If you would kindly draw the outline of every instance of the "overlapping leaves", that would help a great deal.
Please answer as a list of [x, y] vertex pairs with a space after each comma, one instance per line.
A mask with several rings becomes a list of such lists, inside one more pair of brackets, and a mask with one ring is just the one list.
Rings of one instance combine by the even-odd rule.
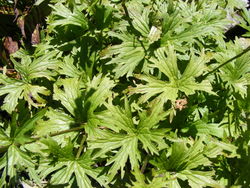
[[[190, 147], [187, 146], [187, 143], [183, 142], [177, 142], [172, 145], [171, 150], [171, 154], [169, 158], [168, 155], [170, 155], [166, 153], [162, 153], [160, 157], [156, 161], [152, 159], [152, 164], [156, 165], [159, 169], [159, 173], [165, 173], [165, 176], [169, 183], [168, 187], [181, 187], [178, 181], [178, 179], [183, 181], [187, 180], [191, 187], [203, 187], [207, 186], [216, 187], [223, 187], [217, 182], [212, 178], [215, 172], [208, 170], [201, 170], [203, 166], [209, 167], [212, 163], [208, 158], [214, 158], [219, 155], [223, 154], [223, 150], [226, 150], [230, 152], [234, 153], [236, 148], [232, 145], [224, 144], [224, 147], [219, 147], [213, 142], [204, 144], [205, 137], [201, 137], [193, 143], [189, 141]], [[208, 140], [211, 138], [205, 138]]]
[[[39, 95], [43, 95], [47, 96], [50, 95], [50, 90], [44, 86], [33, 84], [33, 80], [40, 78], [45, 78], [49, 80], [53, 80], [53, 76], [57, 74], [54, 70], [58, 67], [58, 60], [55, 58], [58, 53], [57, 51], [53, 51], [49, 52], [41, 45], [35, 52], [36, 55], [29, 55], [23, 50], [18, 51], [13, 57], [12, 60], [14, 63], [17, 74], [16, 78], [11, 78], [4, 74], [0, 74], [0, 80], [1, 86], [0, 95], [7, 95], [4, 100], [4, 104], [1, 108], [9, 113], [10, 113], [14, 110], [17, 105], [19, 100], [22, 99], [26, 100], [30, 106], [39, 107], [45, 107], [46, 101]], [[17, 62], [14, 58], [21, 59], [21, 62]]]
[[[0, 186], [13, 186], [24, 182], [33, 186], [86, 187], [175, 187], [229, 187], [235, 185], [249, 186], [248, 174], [249, 158], [248, 102], [249, 72], [249, 52], [224, 66], [223, 63], [248, 47], [249, 43], [247, 39], [237, 39], [233, 42], [225, 42], [223, 34], [227, 25], [226, 12], [233, 13], [235, 7], [242, 8], [237, 0], [223, 1], [216, 0], [190, 1], [175, 0], [135, 1], [120, 1], [52, 0], [49, 5], [52, 9], [45, 27], [41, 26], [41, 44], [25, 47], [11, 56], [11, 61], [0, 76], [0, 94], [3, 101], [2, 108], [10, 114], [1, 111], [0, 122]], [[182, 107], [178, 106], [181, 100], [186, 102]], [[30, 107], [42, 107], [49, 106], [41, 110]], [[248, 22], [248, 14], [245, 9], [245, 18]], [[14, 76], [8, 73], [12, 71], [17, 72]]]
[[57, 142], [52, 139], [48, 139], [42, 141], [48, 148], [47, 152], [53, 157], [55, 161], [55, 165], [48, 168], [41, 168], [40, 177], [44, 178], [50, 174], [50, 173], [54, 172], [51, 179], [51, 185], [71, 185], [74, 178], [76, 179], [78, 186], [92, 188], [92, 182], [90, 179], [90, 177], [95, 179], [101, 185], [105, 185], [106, 180], [105, 176], [101, 176], [100, 173], [102, 169], [100, 168], [93, 168], [94, 162], [91, 156], [91, 151], [86, 152], [78, 158], [73, 155], [74, 145], [69, 141], [67, 145], [63, 147], [60, 147]]
[[[227, 64], [220, 69], [222, 79], [227, 82], [228, 87], [233, 87], [236, 92], [237, 92], [243, 97], [247, 95], [247, 87], [250, 83], [250, 64], [248, 60], [250, 57], [250, 53], [248, 52], [235, 60]], [[248, 39], [236, 39], [234, 44], [231, 42], [227, 44], [227, 45], [226, 49], [223, 49], [222, 52], [217, 53], [215, 57], [218, 62], [221, 63], [225, 62], [225, 59], [229, 59], [233, 57], [235, 55], [239, 53], [248, 47], [249, 47], [250, 43], [249, 43]]]
[[109, 171], [111, 179], [114, 177], [118, 170], [121, 170], [121, 176], [124, 177], [124, 168], [126, 163], [129, 159], [132, 169], [137, 168], [141, 160], [141, 156], [140, 152], [139, 143], [142, 143], [142, 148], [147, 152], [153, 154], [158, 154], [161, 149], [165, 147], [164, 136], [167, 129], [157, 129], [159, 121], [163, 119], [166, 115], [161, 108], [154, 108], [149, 115], [147, 111], [139, 112], [139, 118], [135, 123], [135, 119], [132, 116], [131, 110], [129, 104], [127, 100], [125, 100], [124, 109], [118, 106], [115, 106], [110, 102], [105, 105], [107, 107], [107, 111], [103, 113], [98, 116], [101, 120], [101, 125], [106, 127], [102, 132], [100, 136], [96, 138], [90, 140], [90, 148], [94, 149], [99, 148], [101, 149], [96, 153], [95, 157], [100, 157], [110, 151], [116, 151], [114, 156], [110, 156], [110, 158], [107, 162], [107, 166], [108, 165], [112, 164], [110, 171]]

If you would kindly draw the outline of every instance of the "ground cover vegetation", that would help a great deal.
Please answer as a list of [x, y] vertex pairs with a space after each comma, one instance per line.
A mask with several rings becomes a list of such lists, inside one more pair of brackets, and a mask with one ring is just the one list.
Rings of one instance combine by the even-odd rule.
[[[0, 96], [1, 100], [0, 125], [0, 187], [21, 187], [27, 185], [34, 187], [99, 187], [168, 188], [237, 187], [250, 187], [250, 124], [249, 120], [250, 100], [250, 40], [250, 14], [244, 1], [232, 0], [101, 0], [64, 0], [12, 1], [1, 1], [1, 19], [0, 24], [1, 50]], [[244, 35], [228, 39], [225, 34], [235, 24], [244, 29]]]

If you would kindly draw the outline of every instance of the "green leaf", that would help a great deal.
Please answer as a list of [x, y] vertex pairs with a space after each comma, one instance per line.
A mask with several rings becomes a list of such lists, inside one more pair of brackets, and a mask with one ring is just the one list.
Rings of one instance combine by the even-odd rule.
[[71, 113], [71, 115], [75, 116], [77, 112], [76, 113], [77, 105], [78, 105], [77, 102], [78, 97], [80, 99], [81, 97], [82, 89], [84, 86], [84, 84], [80, 79], [76, 78], [69, 78], [65, 79], [59, 79], [54, 85], [54, 90], [53, 99], [61, 101], [62, 105]]
[[197, 167], [200, 165], [209, 165], [211, 162], [206, 158], [202, 152], [204, 150], [204, 146], [202, 143], [202, 139], [197, 140], [192, 147], [188, 148], [187, 147], [185, 143], [174, 143], [172, 147], [172, 153], [170, 158], [168, 162], [167, 163], [167, 169], [177, 171], [181, 171], [185, 169], [192, 169]]
[[141, 158], [138, 146], [139, 146], [139, 141], [142, 142], [145, 151], [158, 154], [159, 150], [165, 147], [164, 137], [167, 130], [162, 130], [152, 129], [157, 127], [159, 122], [166, 114], [162, 112], [162, 109], [154, 108], [149, 116], [146, 116], [147, 112], [144, 111], [139, 117], [139, 123], [134, 122], [129, 104], [127, 100], [125, 100], [124, 109], [120, 108], [119, 106], [115, 106], [110, 102], [105, 105], [108, 109], [106, 112], [99, 115], [98, 116], [101, 120], [100, 124], [105, 127], [112, 130], [112, 131], [103, 130], [99, 137], [91, 138], [90, 143], [90, 148], [95, 149], [99, 148], [100, 150], [96, 153], [95, 157], [99, 157], [110, 151], [116, 151], [114, 156], [113, 156], [108, 160], [107, 165], [114, 163], [109, 171], [111, 181], [119, 169], [121, 170], [121, 176], [124, 177], [124, 168], [127, 161], [129, 159], [132, 169], [138, 167], [139, 162]]
[[[247, 94], [247, 87], [250, 83], [250, 72], [249, 74], [250, 68], [250, 64], [248, 60], [250, 57], [250, 52], [248, 52], [243, 55], [235, 60], [227, 64], [220, 69], [221, 74], [220, 75], [224, 82], [225, 81], [226, 81], [228, 86], [234, 88], [236, 92], [238, 92], [244, 99]], [[227, 44], [226, 48], [221, 52], [217, 53], [215, 56], [216, 60], [221, 64], [221, 63], [225, 62], [226, 59], [230, 59], [237, 54], [241, 53], [248, 45], [245, 44], [246, 40], [247, 39], [236, 39], [234, 43], [231, 42]]]
[[30, 140], [30, 138], [27, 138], [25, 135], [28, 131], [33, 130], [36, 122], [42, 118], [43, 118], [47, 110], [46, 108], [42, 110], [35, 114], [32, 118], [27, 121], [20, 127], [19, 127], [15, 130], [14, 141], [17, 143], [21, 143], [21, 144], [27, 141], [28, 140]]
[[180, 42], [185, 41], [190, 42], [194, 42], [196, 38], [201, 38], [207, 36], [212, 36], [221, 33], [223, 28], [230, 23], [226, 19], [226, 12], [217, 8], [218, 4], [213, 1], [209, 2], [205, 1], [199, 3], [200, 6], [196, 6], [195, 3], [192, 3], [180, 1], [174, 1], [174, 11], [167, 13], [165, 9], [165, 12], [163, 26], [164, 34], [161, 40], [164, 46], [170, 41], [176, 41]]
[[42, 98], [41, 98], [39, 94], [46, 95], [46, 96], [50, 94], [50, 91], [46, 88], [42, 86], [34, 85], [29, 84], [20, 80], [9, 78], [6, 75], [0, 74], [0, 83], [4, 85], [0, 85], [0, 96], [7, 94], [7, 95], [4, 100], [4, 104], [2, 105], [2, 109], [8, 111], [6, 112], [11, 113], [16, 108], [19, 99], [23, 99], [23, 98], [27, 101], [29, 105], [31, 105], [35, 107], [40, 107], [45, 106], [45, 102], [47, 102]]
[[0, 144], [2, 147], [7, 146], [11, 144], [11, 140], [10, 139], [0, 127]]
[[[58, 56], [58, 51], [53, 49], [53, 51], [48, 51], [48, 49], [46, 49], [38, 48], [35, 54], [31, 56], [26, 54], [26, 53], [28, 53], [23, 50], [21, 50], [12, 55], [13, 59], [11, 58], [15, 66], [15, 68], [19, 73], [24, 81], [26, 81], [30, 83], [32, 79], [44, 77], [48, 79], [49, 80], [54, 80], [53, 76], [57, 75], [56, 71], [51, 71], [57, 69], [59, 62], [56, 58], [57, 54]], [[17, 58], [21, 60], [21, 62], [18, 62], [14, 59], [15, 58]], [[51, 48], [51, 47], [46, 45], [46, 47]]]
[[97, 5], [96, 8], [96, 15], [95, 13], [97, 28], [100, 29], [104, 29], [104, 28], [108, 27], [108, 26], [112, 20], [111, 21], [113, 14], [113, 8], [110, 6]]
[[128, 76], [126, 77], [132, 76], [132, 74], [135, 69], [143, 59], [144, 59], [145, 55], [144, 49], [142, 45], [134, 36], [127, 33], [118, 33], [120, 34], [110, 32], [110, 35], [118, 38], [122, 40], [123, 41], [121, 44], [115, 45], [109, 48], [107, 53], [105, 57], [102, 58], [104, 58], [111, 57], [109, 56], [116, 55], [116, 57], [112, 58], [113, 59], [106, 64], [115, 64], [116, 66], [114, 70], [113, 71], [118, 79], [120, 77], [126, 75]]
[[146, 37], [148, 36], [150, 31], [149, 26], [149, 17], [150, 9], [146, 7], [143, 7], [141, 3], [137, 3], [137, 2], [135, 3], [131, 3], [128, 8], [130, 18], [132, 19], [132, 23], [135, 29], [140, 32], [142, 36]]
[[180, 179], [184, 180], [188, 180], [189, 185], [193, 188], [202, 188], [207, 186], [214, 187], [222, 188], [223, 186], [222, 187], [219, 183], [212, 179], [212, 177], [214, 174], [213, 172], [209, 171], [204, 172], [191, 170], [185, 170], [183, 171], [177, 175]]
[[[206, 69], [205, 64], [209, 61], [209, 57], [202, 52], [199, 57], [194, 55], [193, 54], [183, 74], [180, 74], [177, 63], [177, 56], [173, 46], [169, 46], [167, 50], [164, 48], [160, 48], [154, 53], [157, 58], [152, 58], [152, 63], [153, 61], [155, 67], [159, 69], [162, 73], [168, 77], [169, 81], [165, 81], [149, 76], [139, 75], [138, 78], [147, 82], [146, 86], [138, 83], [136, 88], [130, 89], [132, 93], [139, 93], [143, 94], [142, 99], [141, 97], [142, 102], [145, 102], [154, 96], [160, 101], [165, 102], [168, 100], [174, 101], [178, 95], [178, 91], [182, 91], [187, 95], [192, 95], [198, 90], [205, 91], [209, 93], [213, 94], [211, 85], [208, 80], [203, 81], [199, 83], [195, 81], [195, 78], [201, 75]], [[165, 52], [168, 56], [166, 58]]]
[[106, 184], [106, 180], [105, 176], [101, 175], [100, 174], [100, 173], [102, 169], [100, 168], [93, 168], [94, 162], [91, 156], [91, 151], [87, 151], [78, 159], [75, 158], [72, 152], [74, 148], [73, 144], [69, 141], [67, 145], [65, 147], [61, 148], [58, 144], [58, 143], [51, 139], [48, 140], [43, 140], [43, 144], [44, 142], [48, 147], [51, 154], [58, 159], [58, 161], [56, 165], [51, 167], [48, 169], [43, 169], [45, 170], [41, 172], [41, 174], [44, 178], [52, 172], [54, 172], [51, 179], [51, 183], [52, 185], [63, 184], [68, 184], [72, 178], [76, 178], [77, 183], [79, 187], [92, 187], [92, 183], [90, 179], [88, 178], [90, 177], [94, 178], [100, 185], [104, 185]]
[[110, 170], [109, 169], [110, 180], [112, 180], [116, 174], [118, 170], [121, 170], [121, 175], [123, 178], [125, 171], [124, 173], [124, 168], [127, 161], [129, 158], [133, 170], [137, 165], [138, 167], [138, 161], [142, 160], [141, 159], [137, 146], [138, 144], [138, 139], [134, 136], [130, 136], [123, 134], [114, 134], [111, 132], [106, 132], [102, 132], [103, 137], [96, 140], [90, 140], [91, 144], [90, 143], [90, 148], [94, 149], [96, 148], [100, 148], [101, 150], [94, 156], [97, 157], [101, 156], [107, 152], [112, 151], [116, 151], [114, 150], [119, 149], [114, 156], [110, 158], [111, 159], [107, 161], [107, 165], [112, 164], [113, 162], [113, 164]]
[[73, 12], [61, 3], [58, 3], [52, 6], [53, 10], [52, 14], [56, 15], [59, 18], [52, 21], [51, 25], [53, 26], [57, 26], [74, 25], [79, 26], [84, 30], [88, 29], [88, 24], [87, 20], [82, 12], [75, 7], [74, 6]]
[[41, 120], [37, 121], [37, 125], [35, 126], [34, 133], [37, 135], [42, 136], [61, 131], [65, 130], [70, 129], [71, 125], [73, 125], [75, 122], [73, 118], [67, 114], [60, 110], [49, 108], [45, 115], [46, 118], [49, 118], [46, 120]]
[[[8, 149], [8, 150], [0, 160], [0, 169], [3, 169], [3, 177], [7, 177], [5, 176], [8, 175], [11, 181], [15, 180], [13, 178], [16, 176], [18, 172], [21, 172], [23, 168], [30, 168], [34, 169], [35, 168], [35, 164], [34, 163], [26, 152], [22, 151], [14, 145], [11, 145]], [[3, 186], [6, 183], [1, 180], [0, 182]], [[15, 182], [11, 182], [11, 183], [15, 183]]]
[[197, 135], [203, 135], [201, 134], [209, 135], [218, 136], [216, 137], [221, 138], [223, 137], [224, 129], [224, 128], [219, 125], [221, 124], [215, 123], [207, 123], [201, 120], [195, 122], [190, 126], [192, 126], [191, 129], [192, 129], [192, 127], [197, 131]]
[[59, 73], [62, 75], [66, 75], [66, 76], [74, 78], [79, 77], [82, 75], [83, 75], [84, 72], [79, 70], [74, 64], [74, 59], [70, 56], [66, 56], [63, 61], [59, 65], [60, 68]]
[[24, 87], [24, 83], [17, 81], [13, 79], [8, 78], [5, 76], [1, 74], [0, 75], [0, 83], [5, 85], [0, 86], [0, 94], [1, 96], [7, 94], [7, 95], [4, 100], [4, 103], [1, 108], [3, 109], [1, 110], [5, 110], [9, 113], [10, 113], [14, 110], [18, 103], [18, 99], [22, 98], [22, 95]]
[[86, 91], [88, 96], [85, 103], [87, 104], [84, 106], [88, 106], [89, 107], [88, 112], [89, 114], [93, 114], [97, 107], [103, 104], [107, 98], [111, 97], [112, 95], [111, 89], [115, 86], [115, 83], [107, 77], [103, 77], [102, 75], [97, 75], [99, 76], [94, 76], [92, 80], [90, 82], [86, 83], [87, 90]]

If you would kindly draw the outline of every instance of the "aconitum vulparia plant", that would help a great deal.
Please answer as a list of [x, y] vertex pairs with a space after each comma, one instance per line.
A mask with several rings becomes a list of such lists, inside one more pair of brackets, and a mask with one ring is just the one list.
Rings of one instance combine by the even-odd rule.
[[[82, 188], [101, 187], [161, 188], [250, 187], [250, 123], [249, 119], [250, 107], [250, 39], [250, 12], [245, 8], [246, 4], [242, 1], [232, 0], [118, 0], [39, 0], [32, 6], [32, 10], [42, 3], [47, 3], [47, 7], [50, 11], [44, 23], [40, 25], [40, 42], [29, 47], [22, 42], [19, 50], [10, 55], [9, 63], [2, 67], [0, 78], [1, 113], [0, 134], [0, 187], [18, 187], [22, 186], [41, 187], [78, 187]], [[245, 33], [230, 40], [225, 36], [233, 20], [228, 18], [229, 13], [241, 28], [245, 29]], [[10, 68], [16, 72], [15, 76], [8, 74]]]

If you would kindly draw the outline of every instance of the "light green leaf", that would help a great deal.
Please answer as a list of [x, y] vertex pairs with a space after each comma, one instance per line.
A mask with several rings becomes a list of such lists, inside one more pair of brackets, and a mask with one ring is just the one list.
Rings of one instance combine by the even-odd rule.
[[25, 87], [24, 83], [11, 79], [4, 75], [0, 74], [0, 83], [5, 85], [0, 86], [0, 94], [1, 96], [7, 94], [7, 95], [5, 98], [3, 103], [4, 103], [1, 108], [9, 113], [10, 113], [14, 110], [18, 103], [18, 99], [22, 98], [22, 94]]
[[69, 142], [67, 143], [69, 144], [62, 148], [58, 145], [58, 143], [51, 139], [43, 140], [43, 143], [47, 145], [51, 154], [58, 159], [58, 161], [56, 165], [52, 167], [45, 169], [41, 170], [41, 175], [44, 177], [48, 176], [50, 173], [54, 172], [51, 179], [51, 184], [55, 185], [60, 184], [67, 184], [71, 182], [72, 178], [76, 178], [78, 186], [81, 187], [92, 187], [90, 177], [94, 178], [100, 185], [105, 185], [106, 181], [106, 180], [105, 176], [101, 175], [100, 174], [100, 173], [102, 169], [100, 168], [94, 168], [93, 166], [94, 162], [91, 156], [91, 151], [86, 151], [81, 157], [77, 159], [72, 153], [74, 148], [73, 143]]
[[204, 150], [204, 146], [202, 142], [204, 140], [200, 139], [199, 140], [195, 142], [193, 146], [189, 148], [187, 148], [186, 144], [182, 142], [183, 143], [174, 143], [172, 147], [172, 153], [170, 158], [168, 162], [167, 163], [167, 169], [171, 170], [180, 171], [186, 169], [192, 169], [197, 167], [200, 165], [209, 165], [211, 162], [206, 158], [202, 152]]
[[135, 29], [140, 32], [142, 36], [147, 37], [149, 33], [150, 29], [149, 28], [149, 12], [150, 14], [149, 8], [143, 7], [141, 3], [131, 3], [131, 4], [128, 8], [129, 14], [132, 20], [132, 23]]
[[53, 26], [57, 26], [74, 25], [79, 26], [83, 29], [85, 30], [88, 28], [88, 24], [87, 20], [84, 15], [81, 11], [76, 8], [78, 7], [74, 7], [73, 12], [61, 3], [58, 3], [56, 4], [50, 7], [54, 8], [53, 9], [52, 15], [53, 14], [59, 17], [59, 19], [55, 19], [51, 24]]
[[107, 111], [98, 115], [100, 119], [100, 124], [105, 127], [113, 131], [103, 130], [101, 134], [97, 137], [90, 139], [90, 145], [89, 145], [91, 149], [100, 149], [95, 155], [95, 157], [100, 157], [110, 151], [114, 151], [115, 155], [108, 160], [107, 165], [112, 164], [111, 168], [109, 172], [111, 181], [119, 169], [121, 170], [121, 175], [123, 178], [124, 172], [124, 168], [127, 161], [129, 159], [132, 169], [138, 167], [139, 162], [141, 158], [138, 146], [139, 146], [139, 141], [143, 143], [143, 148], [147, 152], [159, 154], [158, 153], [159, 150], [167, 147], [164, 140], [165, 132], [169, 130], [157, 129], [152, 128], [157, 128], [159, 121], [163, 119], [166, 115], [166, 113], [163, 113], [162, 108], [155, 107], [147, 117], [147, 111], [143, 111], [139, 116], [139, 122], [134, 122], [131, 111], [129, 103], [125, 98], [124, 109], [118, 106], [115, 106], [110, 102], [104, 105], [107, 107]]
[[144, 58], [145, 54], [144, 50], [142, 46], [137, 40], [134, 36], [127, 33], [123, 33], [119, 34], [110, 33], [110, 35], [118, 38], [124, 41], [123, 42], [123, 43], [116, 45], [113, 46], [107, 49], [109, 50], [104, 58], [108, 57], [114, 54], [117, 57], [111, 58], [113, 59], [107, 63], [110, 64], [115, 64], [116, 66], [113, 72], [115, 72], [117, 78], [121, 77], [122, 76], [127, 75], [127, 77], [132, 76], [132, 74], [134, 70]]
[[[6, 177], [6, 175], [9, 176], [10, 179], [14, 178], [17, 174], [17, 172], [21, 172], [24, 167], [26, 168], [30, 168], [34, 169], [35, 168], [35, 164], [34, 163], [31, 159], [29, 155], [18, 148], [14, 145], [11, 145], [8, 149], [8, 150], [0, 160], [0, 169], [4, 170], [3, 171], [3, 176], [1, 177]], [[0, 185], [4, 185], [6, 182], [5, 183], [3, 179], [0, 180]]]
[[[159, 70], [167, 76], [170, 80], [171, 83], [171, 81], [173, 82], [179, 79], [180, 77], [180, 75], [177, 64], [177, 58], [176, 54], [174, 50], [174, 46], [172, 46], [170, 45], [167, 50], [164, 48], [159, 48], [159, 49], [155, 51], [155, 55], [157, 58], [158, 59], [152, 58], [152, 61]], [[167, 58], [166, 55], [165, 55], [167, 52]]]
[[80, 79], [76, 78], [68, 78], [66, 79], [59, 79], [54, 85], [54, 92], [53, 96], [54, 100], [58, 100], [61, 101], [62, 105], [74, 116], [76, 115], [77, 104], [78, 100], [76, 99], [81, 100], [81, 96], [83, 86], [84, 87], [83, 83], [84, 84]]
[[[243, 55], [235, 60], [227, 64], [220, 69], [221, 74], [220, 75], [223, 80], [227, 82], [227, 85], [235, 89], [235, 91], [239, 93], [244, 99], [247, 94], [247, 86], [250, 85], [250, 72], [249, 74], [250, 69], [250, 65], [249, 60], [250, 56], [250, 52], [248, 52]], [[244, 43], [246, 41], [243, 39], [236, 39], [233, 44], [232, 42], [228, 43], [226, 47], [223, 51], [216, 54], [215, 57], [218, 62], [221, 63], [225, 62], [227, 59], [231, 59], [233, 57], [237, 54], [241, 53], [246, 47]]]
[[211, 171], [205, 171], [207, 172], [202, 171], [186, 170], [185, 170], [180, 173], [176, 176], [183, 180], [188, 180], [189, 185], [193, 188], [202, 188], [208, 186], [212, 187], [221, 188], [225, 186], [221, 186], [219, 183], [212, 179], [212, 176], [215, 174]]
[[0, 83], [4, 85], [0, 85], [0, 95], [4, 95], [7, 94], [7, 95], [4, 100], [4, 105], [3, 103], [2, 109], [8, 111], [6, 112], [10, 113], [16, 108], [19, 99], [23, 99], [23, 98], [27, 101], [29, 105], [31, 105], [35, 107], [40, 107], [45, 106], [45, 102], [47, 102], [42, 98], [41, 98], [39, 94], [46, 95], [47, 97], [50, 93], [50, 91], [46, 88], [42, 86], [34, 85], [29, 84], [20, 80], [9, 78], [6, 75], [0, 74]]
[[55, 50], [51, 51], [47, 51], [44, 49], [39, 49], [41, 50], [36, 52], [38, 53], [31, 56], [30, 56], [21, 51], [14, 54], [13, 57], [21, 59], [21, 62], [17, 62], [14, 58], [11, 58], [15, 66], [15, 68], [21, 75], [22, 79], [30, 83], [32, 79], [44, 77], [48, 79], [49, 80], [54, 80], [53, 75], [54, 77], [57, 73], [55, 70], [57, 69], [59, 62], [56, 58], [57, 53], [59, 52]]
[[198, 90], [204, 91], [213, 94], [211, 85], [208, 80], [205, 80], [200, 83], [196, 82], [195, 78], [202, 74], [206, 69], [205, 64], [209, 61], [209, 57], [202, 52], [199, 57], [192, 55], [192, 56], [183, 74], [181, 76], [177, 63], [177, 56], [173, 46], [170, 45], [167, 50], [164, 48], [160, 48], [154, 53], [157, 58], [152, 58], [152, 63], [153, 61], [155, 67], [159, 69], [162, 73], [168, 77], [169, 81], [165, 81], [149, 76], [139, 75], [138, 78], [147, 82], [148, 83], [144, 85], [140, 84], [137, 84], [137, 87], [130, 89], [130, 93], [139, 93], [143, 94], [141, 98], [142, 103], [147, 101], [154, 96], [156, 96], [156, 99], [164, 103], [168, 100], [174, 101], [178, 95], [178, 91], [181, 91], [188, 95], [194, 94]]
[[139, 93], [143, 94], [140, 99], [141, 102], [145, 102], [149, 100], [152, 97], [156, 95], [158, 95], [159, 102], [160, 101], [164, 103], [168, 101], [169, 100], [175, 100], [177, 97], [178, 89], [174, 87], [175, 86], [171, 84], [161, 80], [155, 78], [151, 76], [140, 75], [136, 77], [147, 82], [148, 84], [143, 85], [138, 83], [136, 88], [131, 88], [130, 90], [130, 94]]
[[59, 65], [60, 68], [59, 73], [62, 75], [66, 75], [66, 76], [74, 78], [79, 77], [84, 74], [82, 73], [84, 72], [79, 71], [79, 70], [74, 64], [74, 60], [71, 56], [68, 56], [64, 57], [63, 63], [62, 61]]
[[111, 181], [116, 174], [118, 170], [121, 170], [121, 177], [123, 177], [125, 172], [124, 173], [124, 168], [126, 163], [128, 159], [130, 159], [131, 167], [132, 169], [138, 166], [138, 161], [142, 160], [141, 159], [137, 146], [138, 144], [138, 139], [134, 136], [130, 136], [123, 134], [114, 134], [110, 132], [103, 132], [103, 137], [96, 140], [90, 140], [91, 144], [90, 143], [90, 148], [95, 149], [95, 148], [99, 148], [102, 150], [98, 152], [97, 153], [95, 157], [101, 156], [107, 152], [110, 151], [114, 150], [119, 149], [114, 156], [109, 159], [111, 160], [108, 160], [107, 165], [114, 163], [109, 171]]
[[214, 37], [212, 36], [218, 34], [222, 33], [222, 29], [230, 22], [225, 19], [226, 15], [226, 12], [217, 8], [218, 4], [214, 1], [208, 2], [206, 1], [200, 2], [199, 6], [196, 5], [196, 3], [192, 3], [181, 1], [174, 1], [173, 12], [168, 13], [165, 11], [163, 26], [164, 34], [161, 40], [164, 45], [166, 45], [168, 41], [176, 41], [180, 42], [184, 41], [189, 42], [195, 42], [195, 38], [200, 38], [208, 36]]
[[65, 130], [70, 129], [71, 125], [73, 125], [75, 122], [73, 118], [67, 114], [62, 111], [50, 108], [49, 109], [44, 116], [49, 119], [45, 120], [42, 120], [38, 121], [36, 127], [35, 125], [34, 133], [37, 135], [42, 136], [61, 131]]
[[[197, 135], [203, 135], [203, 134], [207, 135], [211, 135], [216, 136], [220, 138], [222, 138], [223, 137], [224, 129], [223, 127], [220, 127], [220, 124], [214, 123], [207, 123], [204, 121], [200, 120], [195, 122], [190, 126], [192, 126], [196, 129], [197, 133]], [[191, 128], [192, 130], [192, 127]]]
[[11, 140], [10, 139], [0, 127], [0, 143], [1, 147], [7, 146], [11, 144]]
[[152, 26], [150, 30], [150, 33], [148, 35], [149, 42], [152, 43], [160, 39], [161, 31], [157, 28], [154, 26]]
[[111, 80], [107, 77], [102, 77], [102, 75], [97, 75], [99, 76], [94, 76], [92, 80], [86, 84], [87, 89], [86, 92], [92, 94], [91, 96], [87, 98], [86, 102], [85, 102], [87, 106], [89, 106], [88, 112], [89, 114], [93, 114], [94, 110], [99, 106], [103, 104], [107, 98], [112, 96], [112, 94], [111, 90], [115, 85], [114, 81]]
[[167, 131], [168, 133], [169, 129], [165, 129], [149, 130], [143, 129], [145, 130], [140, 131], [138, 137], [138, 139], [142, 142], [143, 146], [143, 148], [147, 153], [156, 154], [158, 155], [159, 154], [158, 151], [166, 148], [167, 145], [166, 144], [164, 138]]

